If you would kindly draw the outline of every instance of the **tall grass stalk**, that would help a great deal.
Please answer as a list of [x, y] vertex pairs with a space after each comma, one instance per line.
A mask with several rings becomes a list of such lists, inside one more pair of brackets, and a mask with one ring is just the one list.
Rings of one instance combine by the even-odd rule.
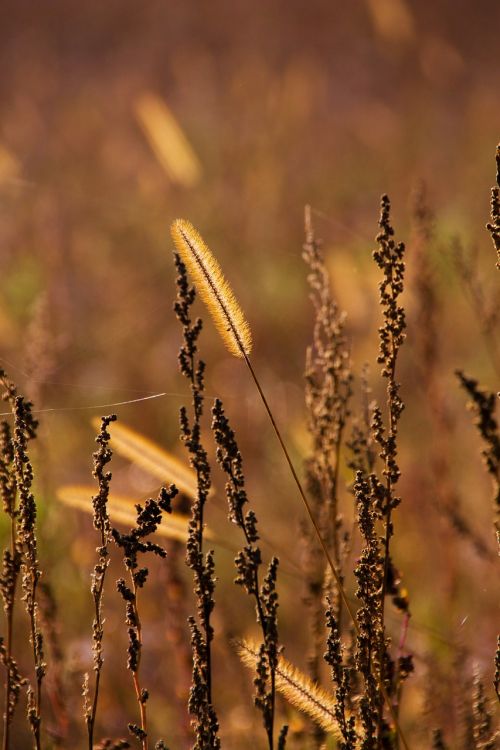
[[197, 341], [202, 328], [202, 320], [191, 321], [191, 307], [195, 298], [195, 290], [188, 285], [186, 268], [180, 257], [176, 253], [175, 260], [177, 271], [177, 296], [174, 309], [183, 329], [183, 343], [178, 354], [181, 372], [189, 382], [192, 396], [192, 416], [188, 415], [187, 409], [182, 407], [180, 413], [181, 439], [188, 449], [191, 465], [196, 473], [197, 483], [197, 493], [192, 505], [191, 519], [189, 523], [186, 556], [187, 565], [192, 570], [194, 579], [194, 590], [197, 600], [198, 621], [193, 617], [189, 618], [193, 661], [191, 689], [189, 699], [189, 710], [192, 715], [196, 739], [194, 750], [203, 750], [220, 747], [218, 718], [212, 699], [212, 643], [215, 633], [210, 619], [214, 608], [215, 572], [214, 550], [204, 551], [204, 513], [211, 486], [211, 472], [207, 454], [202, 442], [201, 425], [204, 403], [204, 377], [205, 363], [197, 357]]
[[[1, 479], [4, 508], [11, 519], [11, 549], [5, 552], [1, 580], [1, 585], [7, 616], [7, 643], [4, 654], [4, 662], [7, 670], [5, 726], [4, 731], [4, 747], [9, 747], [10, 735], [9, 729], [21, 685], [27, 684], [27, 715], [36, 750], [41, 749], [42, 695], [42, 684], [46, 671], [43, 648], [43, 636], [40, 628], [37, 598], [37, 589], [41, 574], [38, 558], [38, 544], [36, 534], [36, 504], [32, 489], [34, 474], [28, 451], [29, 442], [35, 437], [38, 424], [32, 414], [32, 404], [17, 394], [16, 388], [7, 378], [4, 372], [0, 370], [0, 382], [4, 390], [3, 399], [9, 402], [15, 427], [12, 432], [4, 425], [3, 434]], [[22, 680], [12, 656], [14, 601], [19, 573], [21, 573], [22, 598], [28, 615], [30, 637], [34, 666], [34, 688], [29, 680]]]
[[97, 548], [98, 560], [94, 567], [91, 586], [94, 608], [93, 633], [92, 645], [95, 679], [92, 699], [90, 696], [90, 687], [88, 673], [85, 677], [83, 690], [84, 700], [84, 712], [88, 735], [88, 744], [89, 750], [93, 750], [95, 725], [96, 720], [103, 660], [104, 619], [102, 610], [105, 579], [109, 563], [109, 544], [111, 540], [111, 529], [107, 506], [111, 473], [104, 469], [111, 459], [112, 453], [109, 447], [110, 436], [108, 429], [110, 423], [116, 420], [116, 415], [102, 417], [99, 434], [96, 439], [98, 450], [93, 454], [94, 462], [93, 476], [98, 480], [99, 491], [92, 499], [94, 528], [98, 531], [101, 545]]

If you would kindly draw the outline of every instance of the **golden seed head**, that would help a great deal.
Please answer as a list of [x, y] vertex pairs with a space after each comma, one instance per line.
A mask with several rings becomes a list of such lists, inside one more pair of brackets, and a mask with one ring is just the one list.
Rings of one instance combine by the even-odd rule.
[[252, 347], [252, 340], [250, 328], [230, 286], [225, 278], [217, 261], [198, 232], [189, 221], [182, 219], [176, 219], [171, 225], [171, 234], [177, 251], [192, 278], [196, 288], [207, 307], [212, 317], [216, 327], [229, 351], [235, 356], [242, 358], [249, 355]]

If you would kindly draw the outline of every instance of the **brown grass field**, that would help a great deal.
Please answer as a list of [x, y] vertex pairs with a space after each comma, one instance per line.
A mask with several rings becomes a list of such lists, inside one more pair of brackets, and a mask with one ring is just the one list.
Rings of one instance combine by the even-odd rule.
[[500, 631], [499, 625], [500, 435], [498, 424], [500, 377], [499, 3], [401, 0], [228, 2], [4, 0], [0, 13], [0, 380], [5, 403], [0, 416], [1, 569], [0, 690], [2, 750], [100, 749], [181, 750], [493, 750], [499, 747]]

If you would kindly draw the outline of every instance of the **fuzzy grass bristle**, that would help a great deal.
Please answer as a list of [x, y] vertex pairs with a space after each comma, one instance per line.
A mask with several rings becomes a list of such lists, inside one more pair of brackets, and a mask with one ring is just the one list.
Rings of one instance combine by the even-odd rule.
[[[290, 662], [280, 655], [276, 672], [276, 688], [286, 699], [293, 706], [308, 716], [319, 726], [327, 732], [339, 737], [340, 735], [337, 718], [335, 711], [335, 698], [313, 681]], [[254, 670], [257, 664], [259, 649], [258, 645], [249, 639], [234, 641], [243, 664]]]
[[230, 353], [237, 357], [244, 358], [250, 354], [252, 346], [252, 340], [250, 328], [230, 286], [225, 278], [217, 261], [201, 236], [189, 221], [182, 219], [176, 219], [171, 226], [171, 235], [177, 251], [191, 276], [200, 295], [211, 315], [217, 329]]

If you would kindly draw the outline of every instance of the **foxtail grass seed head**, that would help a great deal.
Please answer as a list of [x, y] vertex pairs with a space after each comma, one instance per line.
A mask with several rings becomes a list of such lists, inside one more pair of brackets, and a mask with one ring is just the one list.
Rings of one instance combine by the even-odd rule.
[[230, 286], [225, 278], [217, 261], [198, 232], [188, 220], [176, 219], [171, 226], [171, 233], [176, 249], [190, 274], [201, 297], [210, 312], [216, 327], [229, 351], [235, 356], [242, 358], [249, 355], [252, 347], [252, 340], [250, 328]]
[[[327, 732], [339, 737], [339, 729], [334, 696], [329, 693], [314, 682], [280, 654], [276, 669], [276, 688], [291, 705], [307, 715]], [[235, 642], [240, 658], [245, 666], [255, 670], [258, 663], [259, 655], [259, 645], [251, 640], [243, 639]]]

